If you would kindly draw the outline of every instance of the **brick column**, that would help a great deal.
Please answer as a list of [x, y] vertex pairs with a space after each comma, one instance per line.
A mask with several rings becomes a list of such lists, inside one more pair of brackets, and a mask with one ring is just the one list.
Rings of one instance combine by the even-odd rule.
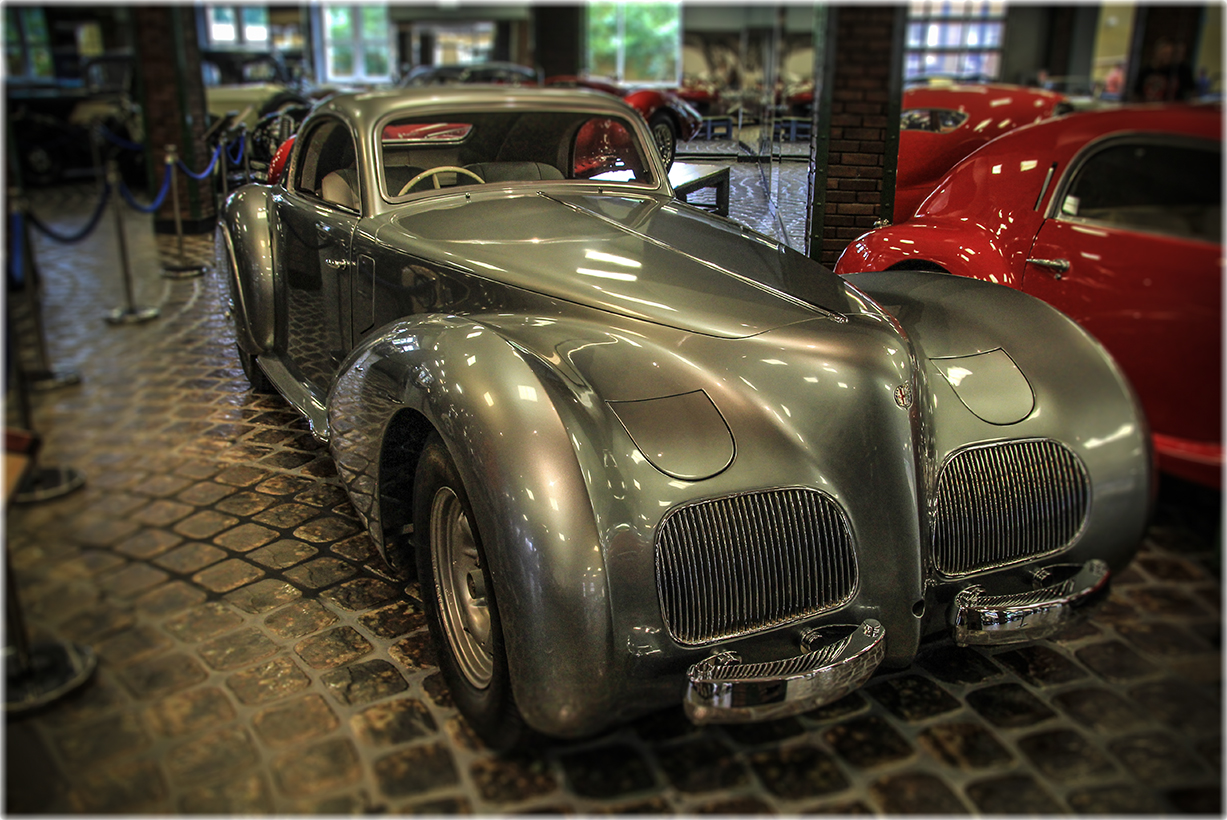
[[[193, 6], [152, 6], [134, 5], [132, 11], [136, 50], [136, 94], [144, 115], [145, 143], [155, 193], [162, 178], [165, 145], [178, 145], [179, 155], [193, 171], [202, 171], [213, 153], [201, 138], [206, 126], [206, 108]], [[213, 230], [215, 212], [211, 180], [199, 182], [179, 173], [180, 214], [186, 232], [204, 232]], [[155, 229], [160, 232], [174, 232], [173, 203], [169, 194], [155, 216]]]
[[810, 174], [811, 200], [808, 218], [808, 255], [830, 268], [849, 243], [880, 219], [889, 219], [893, 209], [902, 85], [903, 37], [906, 25], [906, 8], [868, 4], [860, 6], [815, 7], [815, 77], [816, 87]]

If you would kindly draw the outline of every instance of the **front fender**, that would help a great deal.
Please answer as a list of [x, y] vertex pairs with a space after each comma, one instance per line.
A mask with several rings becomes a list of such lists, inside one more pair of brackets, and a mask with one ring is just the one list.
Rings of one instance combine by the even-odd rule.
[[[467, 318], [434, 316], [397, 322], [372, 335], [348, 357], [329, 397], [330, 442], [342, 477], [356, 506], [378, 538], [384, 537], [380, 519], [381, 465], [400, 443], [383, 439], [400, 428], [394, 421], [401, 412], [415, 412], [443, 437], [464, 481], [485, 544], [500, 611], [516, 699], [527, 722], [537, 730], [562, 737], [585, 734], [608, 722], [611, 712], [611, 618], [605, 564], [587, 490], [567, 428], [537, 372], [494, 329]], [[401, 470], [412, 470], [415, 464], [402, 462]]]
[[934, 264], [951, 273], [1017, 288], [1021, 284], [992, 233], [977, 226], [963, 225], [957, 230], [910, 219], [906, 224], [874, 230], [860, 236], [847, 247], [836, 263], [835, 272], [840, 275], [885, 270], [895, 268], [917, 270], [920, 264]]
[[[953, 452], [970, 444], [1006, 439], [1045, 438], [1064, 443], [1081, 459], [1091, 479], [1092, 499], [1086, 526], [1067, 556], [1077, 563], [1099, 557], [1118, 570], [1131, 559], [1141, 539], [1149, 514], [1154, 478], [1152, 445], [1144, 413], [1124, 373], [1101, 345], [1068, 317], [1040, 300], [1013, 289], [961, 277], [921, 272], [891, 271], [846, 276], [845, 281], [874, 300], [901, 324], [926, 370], [931, 395], [936, 464], [941, 465]], [[1021, 372], [1034, 397], [1033, 407], [1023, 420], [1004, 424], [976, 418], [973, 413], [949, 411], [963, 403], [959, 389], [939, 367], [954, 357], [968, 357], [1002, 349]]]
[[275, 253], [274, 244], [276, 211], [270, 187], [252, 184], [239, 188], [226, 201], [218, 229], [223, 241], [219, 245], [220, 252], [228, 254], [229, 285], [235, 313], [238, 345], [248, 354], [258, 355], [271, 350], [275, 341]]

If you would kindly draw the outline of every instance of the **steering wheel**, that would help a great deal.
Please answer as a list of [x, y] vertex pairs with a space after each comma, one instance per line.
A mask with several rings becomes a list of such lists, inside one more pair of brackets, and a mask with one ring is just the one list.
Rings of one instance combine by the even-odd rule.
[[417, 183], [429, 177], [433, 177], [434, 188], [439, 189], [440, 185], [436, 175], [445, 172], [454, 172], [464, 174], [472, 178], [479, 184], [484, 184], [484, 180], [475, 173], [463, 167], [445, 165], [429, 169], [420, 173], [406, 183], [396, 196], [402, 196], [409, 192]]

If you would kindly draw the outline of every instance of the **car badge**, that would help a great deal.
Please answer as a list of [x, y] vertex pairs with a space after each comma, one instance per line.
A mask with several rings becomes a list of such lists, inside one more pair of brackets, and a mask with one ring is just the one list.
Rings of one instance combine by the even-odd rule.
[[906, 384], [901, 384], [894, 391], [894, 397], [895, 401], [901, 408], [906, 409], [912, 405], [912, 392], [910, 386]]

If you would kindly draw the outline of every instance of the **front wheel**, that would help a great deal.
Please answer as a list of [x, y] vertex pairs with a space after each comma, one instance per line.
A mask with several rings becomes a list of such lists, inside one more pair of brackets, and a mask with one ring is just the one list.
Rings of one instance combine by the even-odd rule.
[[653, 115], [649, 121], [649, 127], [651, 134], [664, 162], [666, 169], [671, 168], [675, 157], [676, 147], [676, 134], [672, 119], [662, 111]]
[[443, 675], [457, 707], [477, 734], [489, 747], [502, 752], [522, 745], [530, 735], [514, 699], [498, 610], [482, 540], [464, 486], [443, 440], [435, 433], [427, 442], [417, 467], [414, 485], [414, 530], [416, 534], [416, 558], [422, 600]]

